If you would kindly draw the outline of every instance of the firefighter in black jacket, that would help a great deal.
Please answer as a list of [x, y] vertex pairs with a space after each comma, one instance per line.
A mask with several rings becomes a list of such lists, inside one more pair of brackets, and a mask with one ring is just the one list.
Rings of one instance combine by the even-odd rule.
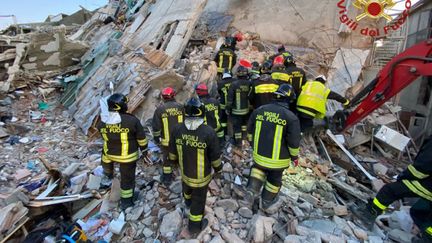
[[226, 68], [227, 68], [230, 72], [235, 65], [237, 60], [237, 56], [235, 53], [235, 39], [232, 37], [226, 37], [224, 43], [221, 47], [214, 60], [216, 63], [217, 67], [217, 71], [221, 78]]
[[228, 122], [228, 118], [226, 110], [226, 105], [228, 96], [228, 92], [231, 85], [234, 80], [232, 77], [231, 72], [227, 69], [226, 69], [221, 80], [217, 83], [220, 105], [220, 121], [222, 129], [224, 133], [223, 137], [224, 136], [228, 134], [227, 129]]
[[[102, 118], [97, 127], [104, 141], [102, 156], [102, 165], [104, 173], [103, 180], [111, 180], [114, 172], [114, 162], [119, 164], [120, 169], [121, 195], [121, 208], [124, 210], [133, 205], [133, 199], [135, 184], [135, 176], [136, 162], [139, 158], [139, 148], [145, 157], [147, 146], [147, 140], [142, 126], [139, 120], [134, 116], [127, 113], [127, 97], [121, 94], [113, 94], [107, 99], [109, 114], [108, 118]], [[106, 186], [106, 182], [101, 184]]]
[[264, 210], [277, 201], [277, 196], [282, 184], [282, 179], [283, 171], [290, 166], [291, 162], [297, 164], [299, 149], [299, 145], [301, 137], [299, 120], [289, 109], [289, 102], [294, 98], [295, 94], [292, 88], [289, 84], [282, 84], [274, 94], [276, 99], [271, 103], [260, 107], [252, 113], [248, 123], [248, 139], [252, 145], [254, 165], [252, 167], [247, 187], [256, 200], [263, 185], [261, 197], [262, 201], [262, 207]]
[[272, 79], [279, 84], [289, 83], [290, 79], [290, 77], [287, 72], [286, 69], [285, 64], [285, 60], [284, 56], [280, 55], [280, 56], [275, 57], [272, 67]]
[[204, 120], [206, 125], [208, 125], [214, 129], [218, 136], [220, 145], [224, 144], [224, 131], [221, 126], [219, 114], [220, 114], [220, 104], [218, 100], [209, 96], [207, 84], [201, 83], [199, 84], [198, 84], [195, 90], [205, 108], [205, 116]]
[[181, 170], [183, 198], [184, 197], [186, 206], [190, 208], [188, 229], [193, 234], [197, 233], [204, 229], [208, 223], [206, 219], [203, 219], [208, 185], [212, 179], [212, 167], [216, 173], [220, 173], [222, 168], [220, 157], [220, 150], [217, 136], [213, 128], [204, 124], [204, 119], [205, 109], [198, 98], [190, 98], [185, 105], [185, 122], [176, 126], [172, 134], [172, 139], [170, 140], [169, 153], [169, 158], [171, 163], [178, 162]]
[[272, 65], [271, 61], [266, 61], [262, 66], [260, 78], [256, 80], [252, 80], [251, 91], [250, 89], [249, 99], [251, 104], [255, 109], [261, 106], [269, 103], [272, 101], [274, 93], [278, 88], [279, 86], [271, 77], [271, 69]]
[[287, 51], [284, 45], [280, 45], [278, 48], [278, 52], [268, 58], [268, 60], [272, 61], [272, 63], [277, 56], [281, 56], [281, 54], [284, 58], [288, 56], [293, 55], [288, 51]]
[[409, 165], [408, 168], [399, 175], [396, 182], [387, 184], [381, 188], [374, 199], [369, 204], [369, 210], [367, 215], [372, 223], [377, 216], [385, 211], [389, 205], [395, 201], [405, 198], [409, 198], [413, 197], [420, 198], [411, 208], [410, 213], [414, 223], [422, 230], [423, 238], [418, 242], [432, 242], [432, 135], [425, 142], [418, 153], [413, 164]]
[[172, 171], [171, 167], [165, 166], [168, 162], [168, 148], [170, 139], [174, 126], [178, 124], [183, 122], [183, 106], [175, 101], [175, 96], [176, 94], [174, 89], [170, 87], [162, 89], [161, 96], [164, 102], [155, 110], [154, 115], [152, 121], [152, 125], [154, 140], [158, 145], [160, 142], [163, 158], [163, 170], [164, 174], [170, 174]]
[[[301, 92], [302, 88], [306, 81], [306, 74], [304, 70], [296, 66], [294, 59], [292, 55], [285, 57], [285, 62], [286, 72], [289, 76], [289, 83], [293, 88], [296, 94], [296, 97], [300, 97], [299, 96]], [[292, 109], [290, 110], [297, 114], [296, 107], [297, 100], [295, 100], [291, 103], [290, 107]]]
[[240, 65], [237, 70], [237, 78], [232, 84], [229, 89], [227, 102], [226, 107], [226, 113], [230, 114], [233, 126], [235, 146], [242, 146], [242, 137], [246, 138], [247, 123], [248, 119], [249, 111], [249, 97], [250, 88], [251, 84], [248, 78], [248, 69]]

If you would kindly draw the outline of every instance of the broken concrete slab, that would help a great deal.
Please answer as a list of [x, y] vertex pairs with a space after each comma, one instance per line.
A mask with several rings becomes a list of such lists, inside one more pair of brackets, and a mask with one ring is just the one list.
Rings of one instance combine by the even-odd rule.
[[163, 217], [161, 225], [159, 229], [162, 236], [171, 238], [172, 237], [176, 237], [180, 232], [182, 224], [182, 218], [180, 214], [177, 210], [174, 210]]
[[178, 59], [183, 52], [191, 36], [201, 14], [208, 0], [192, 0], [186, 5], [181, 2], [171, 0], [166, 1], [159, 1], [155, 3], [150, 11], [149, 15], [147, 9], [141, 10], [138, 16], [141, 15], [148, 16], [148, 18], [144, 20], [141, 18], [136, 18], [135, 23], [132, 23], [131, 35], [126, 37], [126, 44], [132, 49], [136, 49], [140, 47], [144, 44], [149, 44], [158, 49], [160, 48], [174, 59]]
[[276, 222], [274, 218], [262, 216], [260, 215], [256, 215], [252, 218], [251, 223], [251, 229], [249, 232], [248, 239], [253, 240], [253, 242], [262, 243], [267, 242], [270, 240], [273, 233], [273, 224], [277, 223]]

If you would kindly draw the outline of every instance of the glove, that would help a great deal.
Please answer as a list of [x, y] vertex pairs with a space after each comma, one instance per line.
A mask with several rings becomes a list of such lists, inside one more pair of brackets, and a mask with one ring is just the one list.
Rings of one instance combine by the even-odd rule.
[[213, 178], [216, 179], [221, 179], [222, 175], [222, 168], [216, 171], [215, 169], [214, 176]]
[[161, 180], [162, 184], [163, 184], [168, 187], [170, 186], [173, 180], [173, 175], [172, 173], [168, 174], [163, 173], [161, 177]]
[[297, 167], [299, 163], [298, 159], [293, 160], [292, 162], [295, 168], [296, 167]]
[[157, 145], [161, 144], [160, 143], [160, 136], [154, 136], [154, 140]]
[[350, 102], [351, 101], [347, 100], [347, 103], [343, 105], [345, 109], [349, 108], [350, 104]]
[[414, 179], [408, 174], [410, 173], [406, 170], [404, 171], [398, 175], [396, 180], [399, 182], [406, 179]]
[[141, 154], [140, 159], [142, 159], [146, 157], [148, 153], [148, 149], [141, 149]]

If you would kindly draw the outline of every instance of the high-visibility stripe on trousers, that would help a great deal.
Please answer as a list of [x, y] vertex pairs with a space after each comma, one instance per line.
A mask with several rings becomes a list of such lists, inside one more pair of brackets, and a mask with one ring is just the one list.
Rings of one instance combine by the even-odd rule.
[[193, 188], [189, 186], [183, 182], [182, 187], [183, 195], [187, 205], [190, 204], [190, 212], [188, 217], [189, 219], [189, 224], [188, 226], [189, 230], [200, 230], [202, 220], [204, 216], [204, 212], [208, 187], [207, 185], [203, 187], [197, 188]]
[[[136, 161], [132, 161], [134, 162], [122, 163], [117, 163], [119, 164], [120, 174], [120, 185], [121, 189], [120, 192], [121, 198], [132, 198], [134, 194], [135, 182]], [[114, 165], [116, 161], [112, 161], [109, 163], [102, 162], [102, 165], [105, 176], [106, 174], [108, 177], [112, 177], [114, 172]]]

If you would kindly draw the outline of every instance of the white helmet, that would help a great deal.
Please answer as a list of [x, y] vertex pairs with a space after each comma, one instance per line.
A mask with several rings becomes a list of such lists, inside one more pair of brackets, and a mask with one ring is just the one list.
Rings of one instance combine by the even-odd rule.
[[314, 79], [316, 80], [320, 79], [324, 81], [325, 83], [327, 80], [327, 79], [325, 75], [319, 75]]
[[224, 74], [223, 72], [223, 78], [222, 76], [223, 79], [228, 78], [232, 78], [232, 76], [229, 72], [225, 72]]

